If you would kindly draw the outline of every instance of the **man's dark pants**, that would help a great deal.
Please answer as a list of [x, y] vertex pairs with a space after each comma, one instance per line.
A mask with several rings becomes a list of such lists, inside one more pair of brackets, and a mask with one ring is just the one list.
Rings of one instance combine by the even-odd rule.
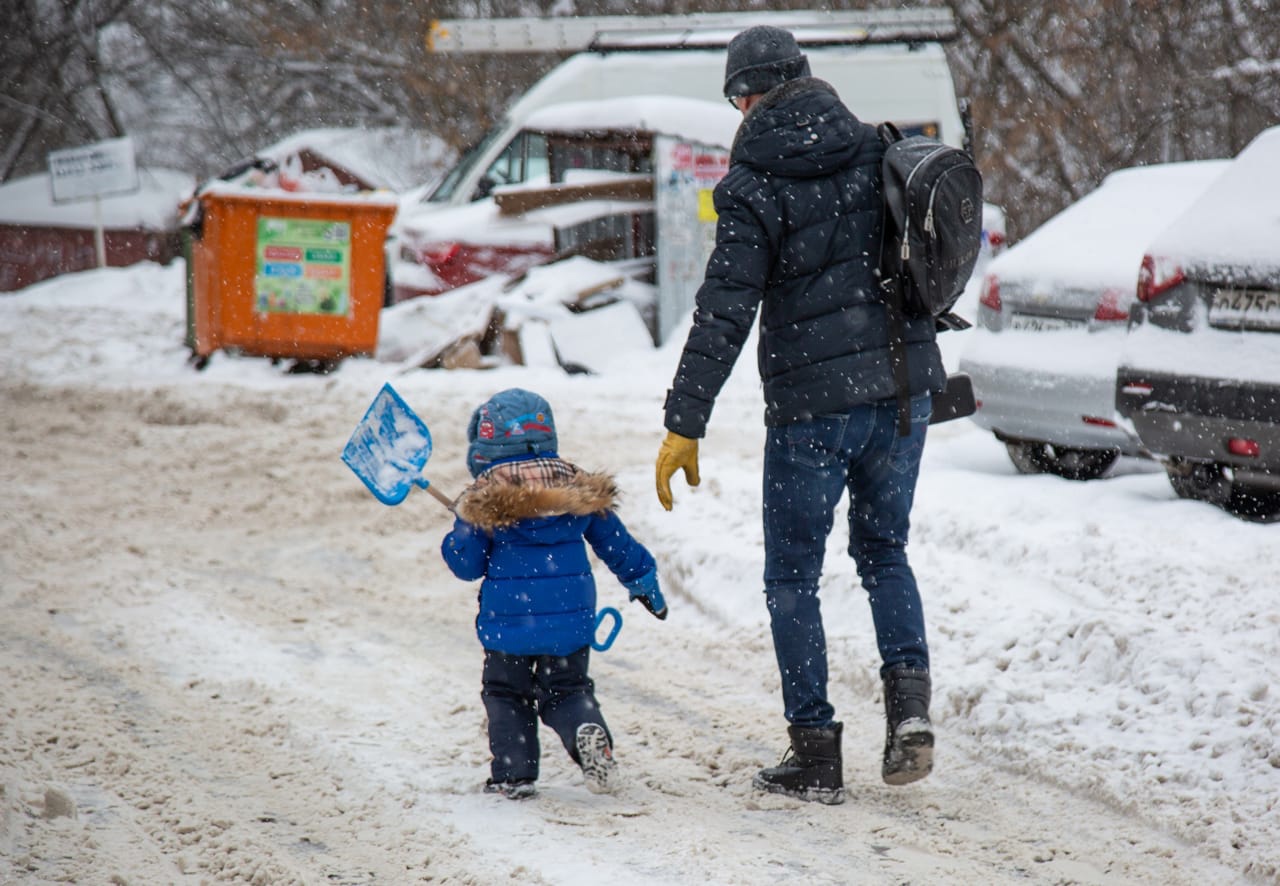
[[824, 727], [832, 723], [835, 711], [827, 698], [827, 652], [818, 594], [827, 538], [832, 528], [835, 507], [846, 489], [850, 492], [848, 549], [869, 598], [884, 673], [898, 665], [928, 670], [929, 662], [921, 600], [906, 554], [909, 520], [930, 412], [930, 395], [924, 394], [911, 399], [911, 431], [907, 437], [896, 434], [897, 405], [894, 398], [860, 406], [843, 413], [768, 429], [764, 462], [765, 593], [781, 677], [785, 716], [792, 725]]

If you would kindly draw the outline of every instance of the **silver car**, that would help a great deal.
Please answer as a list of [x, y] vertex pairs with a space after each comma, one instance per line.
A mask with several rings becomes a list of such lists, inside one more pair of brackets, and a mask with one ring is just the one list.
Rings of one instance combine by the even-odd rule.
[[1022, 473], [1050, 473], [1078, 481], [1101, 477], [1121, 455], [1139, 455], [1142, 444], [1118, 422], [1115, 410], [1116, 371], [1145, 247], [1160, 229], [1192, 203], [1225, 168], [1228, 161], [1202, 161], [1131, 168], [1110, 174], [1099, 187], [991, 261], [981, 287], [976, 328], [960, 357], [960, 369], [971, 376], [978, 408], [972, 419], [1004, 442], [1015, 468]]

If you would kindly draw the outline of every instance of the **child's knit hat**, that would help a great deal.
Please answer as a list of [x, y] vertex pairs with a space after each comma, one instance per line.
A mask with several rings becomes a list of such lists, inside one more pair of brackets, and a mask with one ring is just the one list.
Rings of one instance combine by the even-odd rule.
[[512, 388], [497, 393], [476, 409], [470, 420], [467, 431], [468, 444], [467, 465], [474, 478], [496, 462], [523, 455], [556, 455], [558, 445], [553, 416], [549, 403], [539, 395], [523, 389]]

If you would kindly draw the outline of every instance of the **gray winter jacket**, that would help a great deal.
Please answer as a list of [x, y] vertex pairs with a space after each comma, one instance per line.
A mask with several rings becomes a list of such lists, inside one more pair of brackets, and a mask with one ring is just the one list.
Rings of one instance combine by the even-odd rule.
[[[713, 192], [718, 217], [716, 245], [697, 296], [694, 319], [666, 405], [665, 427], [686, 437], [702, 437], [715, 401], [760, 310], [759, 360], [768, 426], [784, 425], [895, 396], [889, 357], [887, 313], [874, 274], [878, 262], [883, 220], [880, 165], [884, 149], [874, 128], [857, 120], [827, 83], [812, 77], [787, 81], [765, 95], [744, 119], [733, 145], [729, 172]], [[911, 394], [942, 390], [946, 382], [932, 319], [908, 321], [905, 328]]]

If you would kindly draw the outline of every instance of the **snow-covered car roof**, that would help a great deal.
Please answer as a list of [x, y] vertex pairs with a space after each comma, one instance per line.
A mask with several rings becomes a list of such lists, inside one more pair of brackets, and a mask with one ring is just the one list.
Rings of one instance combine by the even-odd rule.
[[1200, 197], [1154, 238], [1149, 251], [1154, 255], [1176, 258], [1184, 264], [1244, 266], [1280, 271], [1280, 125], [1263, 131], [1231, 162], [1226, 170]]
[[1226, 159], [1153, 165], [1120, 170], [1107, 176], [1098, 188], [1044, 223], [1030, 235], [992, 260], [986, 271], [1002, 279], [1038, 279], [1102, 288], [1119, 284], [1129, 286], [1134, 283], [1147, 245], [1167, 221], [1189, 207], [1231, 164]]
[[612, 130], [634, 130], [674, 136], [711, 146], [730, 147], [742, 118], [741, 114], [726, 103], [666, 95], [641, 95], [571, 102], [548, 106], [530, 114], [522, 128], [530, 131], [567, 133]]
[[[101, 223], [106, 229], [133, 229], [166, 230], [176, 226], [180, 204], [192, 194], [196, 183], [193, 176], [184, 172], [161, 168], [139, 168], [139, 189], [132, 193], [107, 195], [100, 198]], [[49, 175], [42, 173], [20, 178], [0, 185], [0, 223], [73, 228], [92, 228], [96, 226], [93, 200], [85, 200], [54, 203]]]

